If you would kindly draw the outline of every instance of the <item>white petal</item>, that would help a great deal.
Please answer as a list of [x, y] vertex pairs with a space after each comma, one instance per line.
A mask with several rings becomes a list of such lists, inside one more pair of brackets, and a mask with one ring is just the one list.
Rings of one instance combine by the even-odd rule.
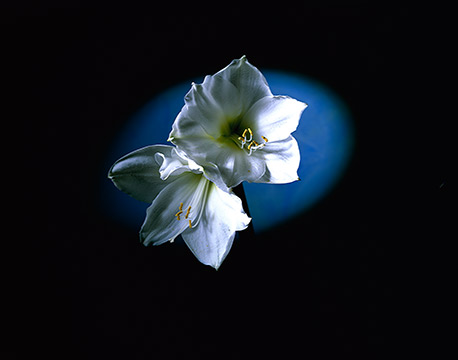
[[202, 115], [209, 119], [214, 119], [216, 115], [222, 115], [227, 118], [237, 117], [241, 113], [240, 94], [237, 88], [229, 81], [221, 77], [217, 77], [209, 75], [205, 77], [203, 84], [193, 84], [192, 88], [185, 97], [185, 105], [190, 108], [194, 106], [199, 109]]
[[221, 135], [222, 127], [227, 125], [228, 120], [237, 118], [241, 112], [241, 105], [239, 92], [231, 82], [219, 77], [207, 76], [202, 84], [193, 84], [191, 90], [185, 95], [185, 105], [177, 117], [173, 125], [169, 138], [172, 141], [180, 138], [184, 136], [189, 137], [212, 137], [217, 139]]
[[272, 96], [272, 94], [265, 78], [259, 70], [248, 62], [246, 55], [241, 58], [234, 60], [225, 68], [214, 75], [214, 77], [220, 77], [229, 81], [238, 89], [242, 103], [242, 112], [246, 111], [256, 102], [260, 99], [266, 96]]
[[[189, 227], [188, 220], [184, 218], [186, 210], [190, 204], [192, 207], [189, 218], [198, 220], [201, 215], [203, 203], [202, 199], [205, 198], [205, 187], [208, 182], [202, 175], [197, 175], [190, 172], [186, 172], [179, 176], [175, 176], [176, 180], [172, 182], [164, 188], [154, 200], [152, 204], [147, 210], [147, 215], [144, 223], [140, 231], [140, 239], [146, 245], [152, 244], [159, 245], [165, 242], [173, 239]], [[179, 221], [176, 215], [179, 211], [180, 203], [183, 203], [183, 211]]]
[[108, 176], [113, 182], [117, 188], [131, 196], [141, 201], [152, 202], [158, 193], [166, 186], [166, 182], [160, 179], [159, 172], [160, 165], [155, 158], [155, 153], [161, 153], [168, 158], [173, 150], [173, 146], [159, 145], [146, 147], [132, 152], [124, 156], [115, 162], [109, 171]]
[[234, 193], [227, 193], [221, 190], [212, 183], [208, 192], [207, 199], [199, 224], [191, 229], [186, 229], [182, 234], [183, 239], [200, 262], [218, 269], [230, 250], [235, 236], [235, 231], [245, 230], [251, 220], [245, 213], [243, 209], [241, 200]]
[[263, 183], [281, 184], [288, 183], [299, 180], [297, 172], [300, 162], [300, 152], [297, 142], [293, 136], [290, 136], [285, 140], [274, 142], [268, 142], [264, 148], [255, 152], [251, 157], [261, 157], [265, 162], [266, 166], [266, 170], [263, 176], [256, 182]]
[[259, 100], [251, 107], [245, 115], [243, 121], [244, 125], [251, 128], [258, 136], [264, 136], [270, 141], [276, 141], [286, 139], [297, 128], [301, 115], [307, 104], [301, 102], [286, 96], [271, 96]]
[[215, 153], [208, 153], [207, 160], [218, 165], [218, 173], [211, 173], [211, 170], [208, 171], [209, 175], [213, 178], [220, 176], [225, 184], [230, 188], [234, 187], [240, 184], [242, 181], [255, 182], [264, 174], [266, 169], [265, 162], [261, 159], [250, 156], [244, 150], [237, 148], [234, 149], [229, 147], [230, 148], [221, 148], [219, 152]]

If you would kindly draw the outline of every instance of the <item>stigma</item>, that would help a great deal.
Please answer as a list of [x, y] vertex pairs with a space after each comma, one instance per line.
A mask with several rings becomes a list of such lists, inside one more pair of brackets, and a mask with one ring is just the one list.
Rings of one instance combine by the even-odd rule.
[[[266, 137], [262, 136], [261, 137], [264, 142], [260, 144], [253, 139], [254, 135], [252, 130], [250, 128], [246, 128], [243, 132], [241, 136], [237, 137], [240, 142], [241, 149], [243, 149], [246, 144], [247, 146], [247, 150], [249, 151], [248, 155], [251, 156], [252, 152], [262, 148], [267, 144], [268, 140]], [[248, 138], [247, 134], [248, 132], [249, 136]]]

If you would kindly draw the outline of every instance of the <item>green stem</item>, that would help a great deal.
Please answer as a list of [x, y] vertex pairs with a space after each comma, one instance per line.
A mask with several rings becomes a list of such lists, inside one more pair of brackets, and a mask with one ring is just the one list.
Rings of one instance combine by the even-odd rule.
[[[251, 217], [248, 205], [243, 186], [243, 184], [241, 184], [233, 188], [233, 192], [242, 200], [243, 208], [248, 216]], [[252, 237], [255, 235], [253, 225], [253, 219], [252, 219], [248, 227], [248, 228], [243, 231], [239, 232], [239, 237], [244, 238]]]

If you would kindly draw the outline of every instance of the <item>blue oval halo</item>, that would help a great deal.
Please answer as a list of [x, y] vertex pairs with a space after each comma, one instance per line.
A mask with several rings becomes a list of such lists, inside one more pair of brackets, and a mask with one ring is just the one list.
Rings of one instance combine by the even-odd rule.
[[262, 232], [298, 215], [312, 206], [324, 196], [336, 183], [342, 174], [350, 158], [353, 145], [353, 129], [350, 114], [343, 102], [329, 89], [323, 85], [308, 78], [295, 74], [277, 71], [263, 71], [274, 95], [286, 95], [304, 102], [308, 104], [302, 115], [298, 128], [293, 134], [299, 145], [301, 158], [298, 175], [301, 180], [293, 183], [278, 185], [266, 184], [244, 183], [245, 192], [255, 231]]
[[[274, 95], [287, 95], [308, 104], [297, 129], [293, 134], [299, 144], [301, 159], [298, 174], [301, 180], [293, 183], [280, 185], [249, 183], [243, 183], [255, 231], [259, 233], [267, 230], [295, 217], [315, 204], [334, 186], [342, 174], [349, 160], [353, 145], [353, 129], [350, 115], [346, 106], [332, 91], [321, 84], [301, 75], [273, 70], [263, 71]], [[189, 81], [166, 90], [147, 104], [131, 118], [114, 141], [110, 152], [106, 170], [120, 157], [136, 149], [153, 144], [167, 144], [167, 140], [172, 124], [184, 103], [183, 98], [192, 85]], [[128, 226], [139, 227], [143, 222], [148, 204], [133, 199], [118, 190], [105, 178], [101, 187], [102, 205], [105, 212], [111, 218]]]

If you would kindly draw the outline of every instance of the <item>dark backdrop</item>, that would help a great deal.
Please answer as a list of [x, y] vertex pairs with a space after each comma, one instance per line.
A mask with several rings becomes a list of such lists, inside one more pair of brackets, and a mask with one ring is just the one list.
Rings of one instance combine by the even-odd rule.
[[[14, 334], [5, 349], [12, 356], [26, 352], [64, 359], [228, 358], [241, 359], [271, 355], [283, 358], [356, 355], [367, 359], [376, 354], [390, 354], [400, 346], [406, 351], [427, 346], [428, 342], [410, 341], [413, 329], [430, 319], [430, 307], [417, 306], [430, 292], [425, 284], [439, 265], [445, 272], [450, 265], [442, 260], [450, 239], [444, 229], [450, 215], [444, 206], [450, 184], [444, 159], [447, 145], [443, 105], [451, 99], [439, 85], [431, 86], [430, 81], [445, 75], [441, 66], [449, 54], [441, 33], [428, 16], [421, 17], [410, 9], [311, 8], [307, 5], [280, 3], [251, 7], [243, 3], [211, 4], [206, 8], [176, 4], [164, 8], [158, 3], [142, 9], [82, 6], [78, 1], [63, 5], [58, 2], [50, 5], [25, 5], [6, 8], [3, 14], [7, 67], [16, 129], [25, 158], [12, 157], [26, 178], [27, 188], [14, 216], [20, 223], [14, 241], [20, 244], [19, 261], [5, 273], [15, 289], [9, 334]], [[138, 241], [137, 233], [105, 218], [97, 198], [100, 170], [114, 135], [136, 110], [163, 90], [193, 76], [213, 73], [245, 54], [258, 68], [274, 68], [307, 75], [329, 86], [346, 102], [353, 116], [356, 137], [354, 155], [342, 180], [324, 200], [295, 220], [261, 236], [238, 241], [218, 273], [202, 264], [180, 246], [143, 247]], [[440, 275], [431, 283], [445, 282]], [[432, 62], [424, 58], [435, 53]]]

